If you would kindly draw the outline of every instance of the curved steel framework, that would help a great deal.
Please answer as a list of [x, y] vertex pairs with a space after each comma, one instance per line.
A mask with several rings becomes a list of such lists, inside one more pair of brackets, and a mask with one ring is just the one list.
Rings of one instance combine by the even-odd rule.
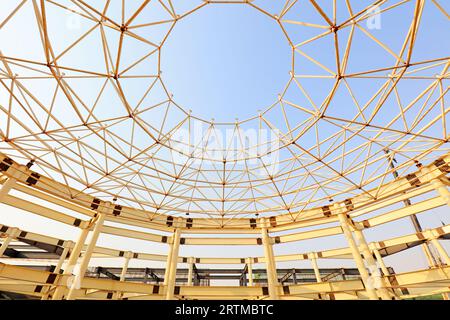
[[[10, 242], [18, 241], [46, 251], [59, 261], [52, 271], [0, 263], [0, 291], [48, 299], [205, 299], [209, 298], [282, 299], [400, 299], [450, 291], [450, 260], [440, 240], [450, 239], [450, 225], [422, 231], [415, 215], [450, 205], [449, 179], [450, 161], [447, 125], [450, 58], [448, 48], [428, 50], [427, 34], [431, 18], [439, 27], [443, 40], [449, 29], [449, 9], [441, 0], [374, 1], [369, 5], [360, 1], [266, 1], [262, 0], [210, 1], [143, 0], [139, 1], [13, 0], [0, 16], [0, 202], [81, 230], [77, 241], [69, 241], [0, 224], [1, 242], [0, 255], [19, 256]], [[183, 18], [211, 5], [246, 5], [279, 26], [292, 49], [292, 68], [288, 82], [274, 103], [253, 118], [233, 123], [206, 121], [179, 106], [165, 84], [161, 65], [166, 39]], [[250, 281], [239, 287], [193, 285], [194, 267], [199, 264], [218, 265], [244, 265]], [[180, 257], [179, 246], [262, 246], [265, 255], [254, 257]], [[420, 245], [430, 263], [428, 269], [396, 274], [384, 264], [383, 257]], [[100, 234], [144, 240], [169, 246], [167, 255], [127, 251], [96, 246]], [[349, 246], [327, 250], [276, 255], [273, 246], [319, 238], [330, 239], [341, 234]], [[365, 230], [410, 217], [414, 220], [417, 233], [368, 243], [365, 238]], [[284, 283], [278, 273], [277, 263], [310, 259], [317, 283]], [[132, 259], [166, 262], [163, 282], [135, 281], [126, 276], [129, 263]], [[354, 259], [360, 278], [337, 280], [320, 274], [318, 259]], [[124, 259], [123, 271], [109, 280], [85, 276], [92, 257]], [[248, 145], [242, 132], [248, 128], [270, 131], [276, 138]], [[238, 142], [215, 150], [207, 141], [229, 128]], [[369, 27], [380, 14], [386, 24], [393, 20], [400, 36], [390, 37], [393, 30], [387, 26], [375, 32]], [[267, 273], [264, 281], [253, 282], [253, 265], [264, 264]], [[177, 264], [187, 264], [187, 283], [177, 282]], [[190, 135], [198, 123], [207, 128], [199, 141], [191, 140]], [[13, 31], [23, 27], [30, 42], [15, 46], [21, 34]], [[61, 27], [68, 19], [78, 27], [61, 32]], [[24, 27], [19, 17], [35, 19]], [[180, 139], [180, 132], [188, 132], [188, 139]]]

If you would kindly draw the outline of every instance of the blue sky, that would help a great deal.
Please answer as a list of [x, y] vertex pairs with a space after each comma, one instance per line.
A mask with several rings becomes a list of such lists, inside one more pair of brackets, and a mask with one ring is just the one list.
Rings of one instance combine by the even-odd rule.
[[[162, 77], [177, 103], [186, 110], [192, 109], [194, 115], [208, 120], [214, 118], [218, 121], [234, 121], [237, 116], [241, 120], [256, 115], [258, 109], [265, 109], [277, 100], [277, 96], [288, 82], [291, 65], [291, 50], [285, 37], [275, 22], [257, 10], [243, 5], [223, 5], [215, 4], [204, 8], [178, 22], [163, 48], [161, 61]], [[448, 19], [427, 1], [413, 56], [413, 62], [450, 55], [450, 42], [440, 36], [449, 28]], [[39, 35], [32, 25], [34, 21], [32, 6], [28, 3], [14, 23], [27, 22], [20, 29], [8, 24], [0, 34], [0, 48], [4, 54], [36, 60], [42, 59]], [[391, 66], [394, 60], [382, 48], [358, 30], [355, 35], [348, 72], [355, 72]], [[409, 26], [415, 2], [411, 1], [381, 16], [382, 29], [369, 31], [398, 53]], [[29, 218], [20, 211], [1, 205], [0, 210], [0, 223], [21, 227], [38, 233], [44, 227], [53, 235], [76, 239], [76, 231], [35, 217]], [[67, 30], [63, 28], [67, 17], [61, 14], [61, 9], [49, 6], [49, 26], [53, 39], [60, 45], [54, 48], [58, 54], [75, 39], [92, 26], [94, 22], [86, 22], [80, 30]], [[92, 33], [74, 53], [63, 58], [62, 63], [103, 70], [98, 49], [99, 33]], [[277, 254], [327, 249], [346, 245], [341, 236], [339, 239], [321, 239], [280, 246], [277, 250]], [[357, 110], [345, 87], [341, 85], [329, 109], [329, 115], [352, 119]], [[331, 35], [301, 49], [333, 70], [334, 60]], [[366, 104], [386, 79], [349, 79], [348, 83], [359, 101]], [[305, 79], [300, 80], [316, 104], [320, 105], [329, 92], [335, 79]], [[113, 88], [108, 86], [106, 98], [101, 100], [96, 111], [98, 118], [124, 115]], [[429, 80], [405, 80], [397, 85], [402, 104], [406, 105], [430, 84]], [[405, 219], [368, 233], [369, 240], [388, 238], [412, 232], [409, 221]], [[92, 104], [104, 80], [93, 79], [87, 80], [67, 79], [68, 84], [79, 90], [80, 96]], [[156, 245], [149, 246], [138, 241], [102, 237], [99, 244], [151, 252], [165, 252], [166, 248]], [[24, 84], [49, 104], [54, 81], [23, 80]], [[142, 80], [134, 81], [123, 78], [122, 83], [130, 103], [137, 103], [146, 89]], [[299, 1], [299, 8], [285, 19], [301, 19], [325, 24], [306, 1]], [[386, 124], [398, 111], [396, 97], [392, 95], [373, 122], [379, 125]], [[149, 49], [127, 39], [123, 64], [131, 63]], [[53, 113], [69, 124], [79, 122], [73, 117], [64, 97], [59, 95]], [[420, 215], [425, 227], [438, 227], [441, 221], [449, 224], [447, 207], [435, 210], [436, 216]], [[297, 43], [322, 32], [314, 29], [289, 25], [286, 29]], [[297, 74], [327, 74], [303, 57], [296, 55]], [[412, 252], [415, 261], [409, 261], [407, 266], [402, 255], [386, 259], [402, 270], [413, 266], [422, 267], [424, 261]], [[287, 98], [307, 108], [311, 107], [310, 102], [296, 90], [286, 93]], [[210, 248], [199, 248], [195, 253], [189, 248], [182, 248], [184, 255], [214, 256], [218, 251]], [[305, 118], [303, 113], [288, 108], [287, 115], [293, 124]], [[416, 104], [406, 116], [410, 123], [421, 111], [422, 104]], [[133, 69], [136, 73], [155, 73], [148, 62]], [[322, 139], [334, 133], [337, 127], [326, 124], [321, 128]], [[283, 127], [281, 112], [267, 114], [268, 119]], [[421, 76], [438, 74], [444, 68], [440, 66], [419, 72]], [[305, 147], [316, 143], [314, 132], [310, 132], [302, 141]], [[142, 116], [148, 122], [159, 123], [164, 114]], [[349, 29], [341, 31], [341, 50], [345, 49]], [[236, 256], [235, 248], [221, 248], [220, 254]], [[238, 255], [254, 255], [253, 248], [242, 248]], [[143, 146], [149, 142], [148, 136], [142, 135], [136, 138]], [[356, 138], [348, 142], [347, 147], [356, 147], [362, 142]], [[0, 104], [7, 105], [7, 96], [0, 90]], [[339, 6], [338, 15], [342, 21], [346, 15], [346, 10]], [[127, 122], [118, 132], [129, 135], [129, 126]], [[150, 17], [144, 13], [135, 23], [143, 23]], [[152, 29], [142, 31], [143, 35], [153, 38]], [[435, 116], [440, 110], [436, 107], [425, 119]], [[432, 127], [429, 132], [438, 135], [440, 126]], [[360, 0], [351, 2], [355, 7], [363, 5]], [[110, 40], [119, 35], [109, 30]], [[148, 97], [144, 102], [150, 106], [154, 101]], [[116, 50], [115, 41], [110, 41], [112, 51]], [[279, 8], [274, 0], [272, 14]], [[23, 76], [28, 71], [17, 68]], [[24, 120], [27, 115], [16, 113]], [[0, 113], [1, 127], [5, 123]], [[393, 126], [403, 127], [400, 121]], [[0, 12], [0, 21], [6, 13]], [[444, 80], [444, 88], [450, 83]], [[439, 95], [437, 90], [432, 97]]]
[[258, 109], [265, 109], [277, 101], [278, 94], [282, 92], [290, 77], [292, 50], [279, 25], [272, 19], [251, 7], [240, 5], [214, 5], [205, 7], [178, 22], [162, 49], [162, 63], [163, 79], [174, 95], [174, 100], [187, 109], [192, 109], [193, 114], [209, 120], [213, 118], [219, 121], [234, 121], [236, 117], [242, 120], [255, 115]]

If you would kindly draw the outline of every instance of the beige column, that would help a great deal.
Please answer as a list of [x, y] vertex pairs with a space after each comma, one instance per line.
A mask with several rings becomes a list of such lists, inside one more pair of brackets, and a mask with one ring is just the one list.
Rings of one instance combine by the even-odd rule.
[[444, 199], [448, 206], [450, 206], [450, 192], [444, 182], [442, 181], [438, 178], [433, 178], [435, 179], [431, 180], [431, 183], [434, 188], [443, 199]]
[[167, 288], [166, 295], [166, 300], [173, 300], [174, 298], [174, 292], [176, 281], [176, 275], [178, 260], [178, 255], [180, 243], [181, 232], [180, 228], [177, 227], [174, 232], [173, 235], [172, 239], [173, 245], [170, 262], [168, 277], [168, 279], [166, 287]]
[[192, 286], [193, 276], [193, 270], [194, 258], [192, 257], [191, 256], [188, 260], [188, 277], [187, 286]]
[[360, 250], [362, 253], [366, 262], [367, 262], [371, 276], [370, 280], [371, 284], [376, 290], [376, 291], [380, 297], [385, 300], [391, 300], [391, 296], [388, 291], [385, 287], [385, 284], [382, 279], [381, 274], [378, 267], [376, 262], [368, 245], [361, 229], [355, 226], [354, 232], [355, 238]]
[[319, 283], [323, 282], [322, 281], [321, 277], [320, 272], [317, 261], [317, 254], [315, 253], [309, 253], [308, 256], [310, 260], [315, 274], [316, 280]]
[[173, 248], [173, 243], [170, 243], [168, 244], [169, 248], [167, 256], [165, 272], [164, 277], [163, 285], [167, 285], [169, 277], [171, 261], [172, 260]]
[[[317, 283], [321, 283], [323, 282], [320, 274], [320, 269], [319, 269], [317, 260], [318, 256], [317, 253], [313, 252], [308, 254], [308, 258], [310, 259], [314, 272]], [[329, 299], [329, 295], [327, 294], [321, 294], [321, 299], [325, 299], [325, 300]]]
[[272, 240], [269, 236], [267, 228], [267, 220], [264, 218], [262, 218], [261, 221], [262, 243], [264, 247], [267, 275], [268, 286], [269, 296], [271, 300], [276, 300], [279, 298], [278, 293], [278, 283], [277, 274], [274, 256], [272, 244]]
[[13, 240], [20, 234], [20, 230], [17, 228], [9, 228], [6, 232], [7, 236], [8, 237], [4, 238], [3, 242], [0, 248], [0, 258], [1, 258], [8, 247]]
[[[437, 250], [440, 256], [444, 261], [447, 266], [450, 266], [450, 259], [447, 253], [437, 238], [433, 238], [432, 237], [431, 242], [433, 245]], [[449, 300], [450, 298], [450, 297], [448, 293], [442, 293], [442, 296], [444, 300]]]
[[[124, 261], [124, 265], [123, 265], [119, 281], [121, 282], [125, 281], [125, 278], [129, 264], [130, 261], [133, 255], [133, 253], [131, 252], [126, 252], [124, 256], [125, 260]], [[122, 298], [122, 292], [120, 291], [116, 291], [113, 298], [117, 300]]]
[[[425, 173], [428, 173], [433, 176], [431, 180], [431, 184], [448, 206], [450, 206], [450, 192], [447, 186], [440, 178], [436, 176], [436, 173], [427, 168], [424, 168]], [[441, 245], [438, 240], [434, 238], [434, 242], [432, 239], [430, 242], [436, 249], [441, 257], [445, 261], [447, 265], [450, 265], [449, 262], [448, 256], [445, 250]], [[443, 293], [442, 296], [444, 300], [449, 300], [449, 293]]]
[[442, 245], [439, 241], [437, 237], [431, 234], [429, 231], [425, 233], [428, 238], [438, 252], [441, 258], [446, 264], [448, 266], [450, 266], [450, 259], [446, 251]]
[[[91, 237], [90, 241], [82, 258], [80, 264], [79, 268], [78, 273], [74, 278], [69, 290], [68, 294], [66, 298], [68, 300], [72, 300], [76, 298], [76, 291], [79, 287], [83, 279], [89, 264], [93, 251], [95, 247], [103, 225], [106, 215], [105, 208], [98, 212], [98, 218], [95, 224]], [[109, 205], [106, 206], [109, 207]]]
[[[89, 226], [81, 229], [78, 239], [75, 244], [74, 248], [70, 252], [69, 259], [63, 273], [65, 275], [71, 275], [79, 258], [89, 232]], [[52, 300], [61, 300], [66, 290], [67, 286], [60, 285], [56, 289], [52, 297]]]
[[[388, 287], [392, 287], [389, 281], [389, 277], [390, 273], [379, 251], [376, 247], [374, 243], [371, 243], [370, 246], [371, 250], [375, 256], [376, 259], [382, 271], [384, 276], [383, 278], [385, 285], [386, 289]], [[403, 295], [401, 289], [397, 288], [392, 288], [391, 294], [396, 297]]]
[[253, 271], [252, 262], [252, 258], [247, 258], [247, 262], [248, 276], [248, 286], [253, 286]]
[[358, 248], [354, 239], [349, 225], [348, 220], [346, 213], [345, 205], [343, 203], [344, 208], [337, 203], [336, 202], [335, 207], [338, 213], [338, 217], [340, 222], [343, 233], [347, 241], [352, 254], [363, 282], [366, 288], [366, 292], [371, 300], [378, 300], [378, 297], [374, 289], [371, 285], [369, 281], [369, 275], [362, 258], [361, 253]]
[[74, 244], [74, 242], [72, 241], [66, 241], [64, 247], [63, 251], [53, 272], [55, 273], [59, 273], [68, 255], [71, 248], [73, 248]]
[[7, 178], [6, 180], [0, 188], [0, 202], [3, 202], [4, 197], [7, 195], [17, 182], [17, 179], [10, 177], [12, 178]]
[[[53, 273], [58, 274], [59, 274], [66, 259], [69, 252], [70, 248], [72, 248], [74, 244], [72, 241], [66, 241], [64, 244], [64, 248], [62, 253], [54, 270], [53, 269]], [[43, 295], [42, 294], [41, 300], [47, 300], [49, 297], [52, 286], [49, 286]]]
[[435, 257], [432, 254], [428, 243], [423, 243], [423, 244], [419, 246], [421, 247], [427, 260], [428, 264], [429, 267], [433, 267], [437, 266], [439, 262], [437, 261], [435, 261]]
[[385, 276], [389, 276], [389, 271], [386, 265], [385, 264], [383, 259], [378, 249], [373, 245], [372, 246], [372, 251], [375, 256], [376, 259], [380, 267], [381, 268], [384, 275]]

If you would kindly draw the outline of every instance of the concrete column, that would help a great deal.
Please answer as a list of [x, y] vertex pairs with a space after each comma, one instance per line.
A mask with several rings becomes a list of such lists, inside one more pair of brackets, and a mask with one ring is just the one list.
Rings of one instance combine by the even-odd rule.
[[271, 239], [268, 234], [267, 226], [267, 222], [265, 218], [261, 219], [262, 244], [263, 242], [266, 264], [269, 296], [271, 300], [276, 300], [279, 298], [278, 293], [278, 283], [277, 274], [272, 244]]
[[347, 216], [343, 208], [338, 205], [340, 204], [335, 204], [335, 208], [339, 211], [338, 216], [342, 229], [344, 235], [347, 241], [352, 254], [353, 258], [354, 259], [363, 282], [366, 288], [366, 292], [371, 300], [378, 300], [378, 297], [374, 289], [371, 285], [369, 279], [369, 274], [365, 266], [360, 252], [352, 235], [352, 233], [349, 225]]
[[0, 258], [1, 258], [8, 247], [13, 240], [19, 235], [20, 231], [18, 228], [9, 228], [7, 232], [5, 233], [9, 236], [5, 237], [2, 244], [0, 248]]
[[11, 178], [6, 179], [6, 180], [0, 188], [0, 202], [3, 202], [4, 197], [7, 195], [17, 182], [17, 179], [11, 177]]
[[386, 288], [381, 276], [379, 269], [375, 260], [362, 232], [359, 228], [355, 228], [354, 231], [355, 238], [360, 250], [362, 253], [366, 262], [367, 262], [371, 276], [370, 280], [371, 284], [376, 290], [376, 291], [380, 297], [385, 300], [391, 300], [391, 296]]
[[[70, 253], [69, 259], [63, 273], [65, 275], [71, 275], [79, 258], [89, 232], [89, 227], [81, 229], [81, 231], [78, 240], [77, 240], [73, 249]], [[66, 289], [66, 286], [58, 286], [55, 291], [52, 297], [52, 300], [61, 300]]]
[[176, 281], [176, 275], [178, 260], [178, 255], [180, 243], [181, 232], [180, 228], [176, 228], [173, 234], [172, 241], [173, 241], [173, 245], [169, 268], [168, 279], [166, 287], [167, 288], [166, 295], [166, 300], [173, 300], [174, 298], [174, 292]]
[[319, 283], [323, 282], [322, 281], [321, 277], [320, 272], [317, 261], [317, 254], [315, 253], [311, 253], [307, 256], [309, 257], [315, 274], [316, 280]]
[[187, 284], [188, 286], [192, 286], [193, 274], [193, 270], [194, 258], [192, 257], [191, 256], [188, 260], [188, 279]]
[[[125, 278], [129, 264], [130, 261], [133, 255], [131, 252], [126, 252], [124, 256], [125, 260], [124, 261], [124, 265], [123, 265], [119, 281], [121, 282], [125, 281]], [[113, 298], [117, 300], [122, 298], [122, 292], [118, 291], [116, 291]]]
[[247, 258], [247, 262], [248, 276], [249, 280], [248, 282], [248, 286], [253, 286], [253, 271], [252, 262], [252, 258]]
[[81, 260], [78, 274], [76, 275], [70, 288], [68, 294], [66, 298], [68, 300], [72, 300], [76, 298], [76, 291], [81, 283], [83, 279], [89, 264], [93, 251], [95, 247], [103, 225], [106, 216], [106, 212], [98, 212], [98, 218], [95, 224], [90, 241], [83, 256]]

